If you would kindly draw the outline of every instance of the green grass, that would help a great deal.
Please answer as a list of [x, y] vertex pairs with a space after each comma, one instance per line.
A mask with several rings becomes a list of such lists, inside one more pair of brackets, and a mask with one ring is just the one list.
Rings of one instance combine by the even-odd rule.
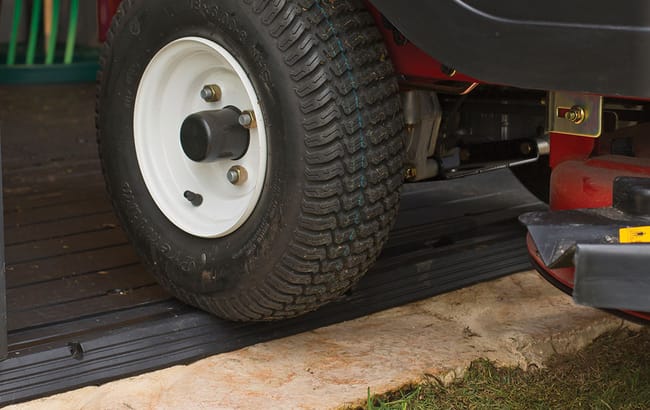
[[575, 354], [553, 356], [545, 368], [525, 371], [519, 368], [499, 368], [489, 361], [481, 360], [473, 362], [463, 378], [449, 386], [445, 386], [434, 378], [423, 384], [376, 396], [369, 393], [366, 410], [448, 409], [650, 409], [650, 328], [644, 328], [638, 332], [622, 329], [601, 336], [590, 345]]

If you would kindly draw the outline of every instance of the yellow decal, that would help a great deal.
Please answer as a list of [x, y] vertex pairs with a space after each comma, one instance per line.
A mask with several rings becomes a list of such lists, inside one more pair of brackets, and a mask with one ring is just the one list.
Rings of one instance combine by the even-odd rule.
[[639, 226], [641, 227], [636, 227], [620, 228], [619, 233], [620, 243], [650, 243], [650, 226]]

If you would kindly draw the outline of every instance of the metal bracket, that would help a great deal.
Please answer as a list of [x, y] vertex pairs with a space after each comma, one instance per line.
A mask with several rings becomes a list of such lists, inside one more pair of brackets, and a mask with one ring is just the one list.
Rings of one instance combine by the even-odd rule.
[[603, 96], [578, 93], [574, 93], [551, 91], [549, 95], [548, 108], [549, 132], [576, 135], [580, 136], [597, 138], [601, 135]]

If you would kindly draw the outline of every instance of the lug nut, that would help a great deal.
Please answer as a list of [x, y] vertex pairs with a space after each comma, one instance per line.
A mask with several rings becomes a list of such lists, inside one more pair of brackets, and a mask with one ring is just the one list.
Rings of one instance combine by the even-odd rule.
[[227, 173], [227, 178], [230, 183], [234, 185], [240, 185], [246, 182], [247, 177], [247, 173], [246, 169], [238, 165], [237, 165], [230, 168]]
[[227, 173], [227, 178], [229, 182], [233, 184], [237, 184], [239, 180], [239, 173], [234, 169], [230, 169]]
[[202, 195], [193, 192], [188, 190], [184, 192], [184, 196], [193, 206], [197, 207], [201, 205], [203, 201], [203, 199]]
[[214, 84], [210, 84], [204, 86], [200, 93], [202, 99], [207, 102], [216, 102], [220, 100], [222, 95], [221, 89], [218, 85]]
[[247, 129], [255, 128], [256, 126], [256, 121], [254, 113], [251, 111], [243, 111], [240, 115], [238, 119], [239, 124], [243, 127]]

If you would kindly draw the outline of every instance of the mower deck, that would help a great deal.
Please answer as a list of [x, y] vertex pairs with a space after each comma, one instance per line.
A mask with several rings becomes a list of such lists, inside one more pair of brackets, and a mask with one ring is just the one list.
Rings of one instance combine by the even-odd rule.
[[[529, 254], [533, 265], [538, 272], [552, 284], [569, 295], [573, 294], [575, 267], [565, 267], [553, 269], [548, 268], [541, 259], [540, 254], [532, 238], [528, 234], [526, 241]], [[635, 321], [650, 321], [650, 312], [642, 312], [627, 310], [618, 310], [611, 313], [620, 314], [627, 319]]]
[[645, 238], [624, 238], [624, 231], [642, 229], [639, 233], [643, 236], [650, 221], [650, 163], [647, 158], [616, 155], [602, 155], [583, 160], [568, 160], [555, 165], [551, 178], [551, 212], [542, 212], [523, 215], [519, 219], [529, 228], [528, 247], [531, 258], [538, 271], [560, 289], [574, 296], [576, 303], [608, 309], [618, 309], [626, 315], [645, 321], [650, 320], [648, 293], [650, 277], [647, 273], [649, 243]]

